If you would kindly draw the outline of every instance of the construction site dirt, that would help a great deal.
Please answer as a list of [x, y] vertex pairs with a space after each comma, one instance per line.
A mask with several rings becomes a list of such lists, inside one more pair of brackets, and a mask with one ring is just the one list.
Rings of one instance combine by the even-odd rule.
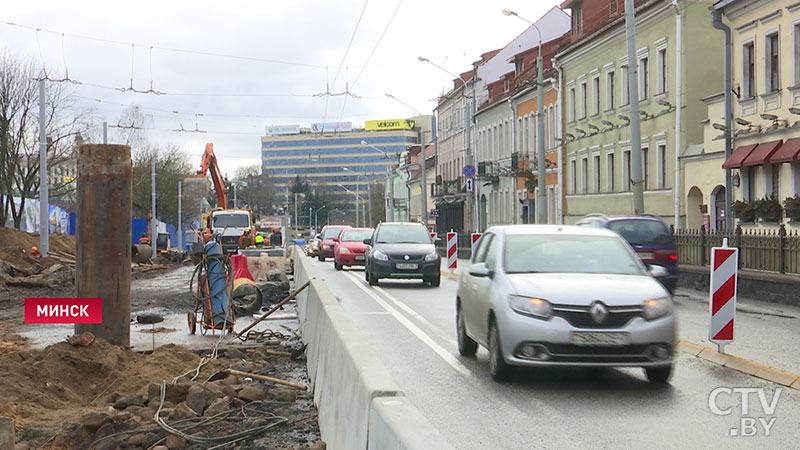
[[[24, 325], [24, 299], [32, 297], [71, 297], [75, 294], [68, 254], [74, 254], [74, 237], [54, 236], [50, 249], [57, 248], [61, 259], [33, 258], [21, 251], [38, 243], [38, 236], [0, 228], [0, 259], [20, 268], [63, 264], [46, 286], [0, 285], [0, 417], [11, 417], [15, 422], [17, 450], [40, 448], [50, 449], [175, 448], [198, 449], [220, 448], [239, 449], [318, 449], [326, 447], [321, 440], [313, 394], [308, 387], [303, 345], [299, 338], [294, 303], [288, 303], [267, 320], [258, 324], [244, 341], [229, 334], [213, 333], [190, 335], [186, 316], [193, 309], [194, 299], [188, 288], [194, 266], [187, 262], [155, 261], [153, 266], [133, 267], [131, 294], [131, 350], [114, 346], [98, 338], [86, 346], [70, 344], [64, 340], [74, 331], [71, 325]], [[251, 317], [237, 318], [234, 330], [241, 330], [254, 321]], [[136, 320], [148, 315], [163, 318], [159, 323], [140, 323]], [[263, 380], [265, 376], [295, 387]]]

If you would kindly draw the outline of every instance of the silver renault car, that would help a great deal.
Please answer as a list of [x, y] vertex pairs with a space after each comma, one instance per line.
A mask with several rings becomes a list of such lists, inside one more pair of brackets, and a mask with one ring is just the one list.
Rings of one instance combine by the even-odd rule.
[[514, 366], [558, 366], [643, 367], [649, 381], [665, 383], [670, 379], [676, 342], [676, 322], [670, 293], [655, 278], [668, 275], [667, 270], [657, 265], [647, 269], [626, 242], [613, 231], [601, 228], [549, 225], [509, 225], [489, 228], [480, 239], [468, 270], [462, 273], [457, 292], [456, 316], [458, 349], [462, 356], [475, 356], [478, 343], [489, 350], [489, 369], [493, 380], [504, 381], [509, 377]]

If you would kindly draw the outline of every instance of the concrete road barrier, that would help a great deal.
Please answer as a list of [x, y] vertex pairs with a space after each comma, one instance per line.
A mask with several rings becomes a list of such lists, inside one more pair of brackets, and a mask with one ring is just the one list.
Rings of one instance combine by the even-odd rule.
[[[363, 336], [341, 307], [335, 297], [321, 280], [315, 278], [310, 259], [302, 256], [295, 260], [295, 285], [300, 285], [311, 279], [311, 285], [297, 296], [297, 307], [303, 340], [307, 345], [307, 366], [315, 403], [319, 411], [319, 421], [322, 438], [331, 450], [368, 449], [448, 449], [452, 448], [408, 400]], [[374, 403], [385, 399], [396, 399], [398, 403]], [[415, 436], [430, 436], [430, 439], [416, 439]], [[407, 420], [399, 415], [407, 415]]]

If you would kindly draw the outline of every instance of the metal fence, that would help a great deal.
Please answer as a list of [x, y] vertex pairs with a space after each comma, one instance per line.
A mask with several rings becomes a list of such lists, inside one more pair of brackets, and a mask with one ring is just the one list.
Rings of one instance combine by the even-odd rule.
[[724, 238], [728, 238], [728, 245], [740, 249], [739, 268], [780, 273], [800, 274], [800, 233], [796, 230], [788, 233], [782, 223], [778, 229], [743, 229], [738, 225], [733, 233], [717, 232], [706, 232], [705, 228], [676, 230], [674, 234], [680, 263], [705, 266], [710, 264], [711, 247], [720, 247]]

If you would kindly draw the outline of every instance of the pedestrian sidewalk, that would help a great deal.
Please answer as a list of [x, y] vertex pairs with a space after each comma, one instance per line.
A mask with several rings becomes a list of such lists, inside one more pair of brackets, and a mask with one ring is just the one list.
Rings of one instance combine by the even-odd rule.
[[[725, 353], [795, 374], [800, 374], [800, 354], [797, 350], [800, 339], [800, 308], [791, 306], [765, 302], [749, 298], [738, 298], [736, 316], [734, 322], [734, 341], [725, 347]], [[683, 288], [678, 288], [673, 298], [678, 316], [678, 334], [680, 339], [700, 346], [709, 347], [716, 350], [716, 345], [708, 340], [709, 314], [709, 293]], [[443, 262], [442, 274], [456, 278], [469, 266], [469, 259], [459, 259], [455, 270], [447, 269]], [[734, 364], [725, 364], [723, 355], [706, 359], [747, 372]], [[699, 350], [693, 351], [686, 346], [681, 348], [697, 355]]]

